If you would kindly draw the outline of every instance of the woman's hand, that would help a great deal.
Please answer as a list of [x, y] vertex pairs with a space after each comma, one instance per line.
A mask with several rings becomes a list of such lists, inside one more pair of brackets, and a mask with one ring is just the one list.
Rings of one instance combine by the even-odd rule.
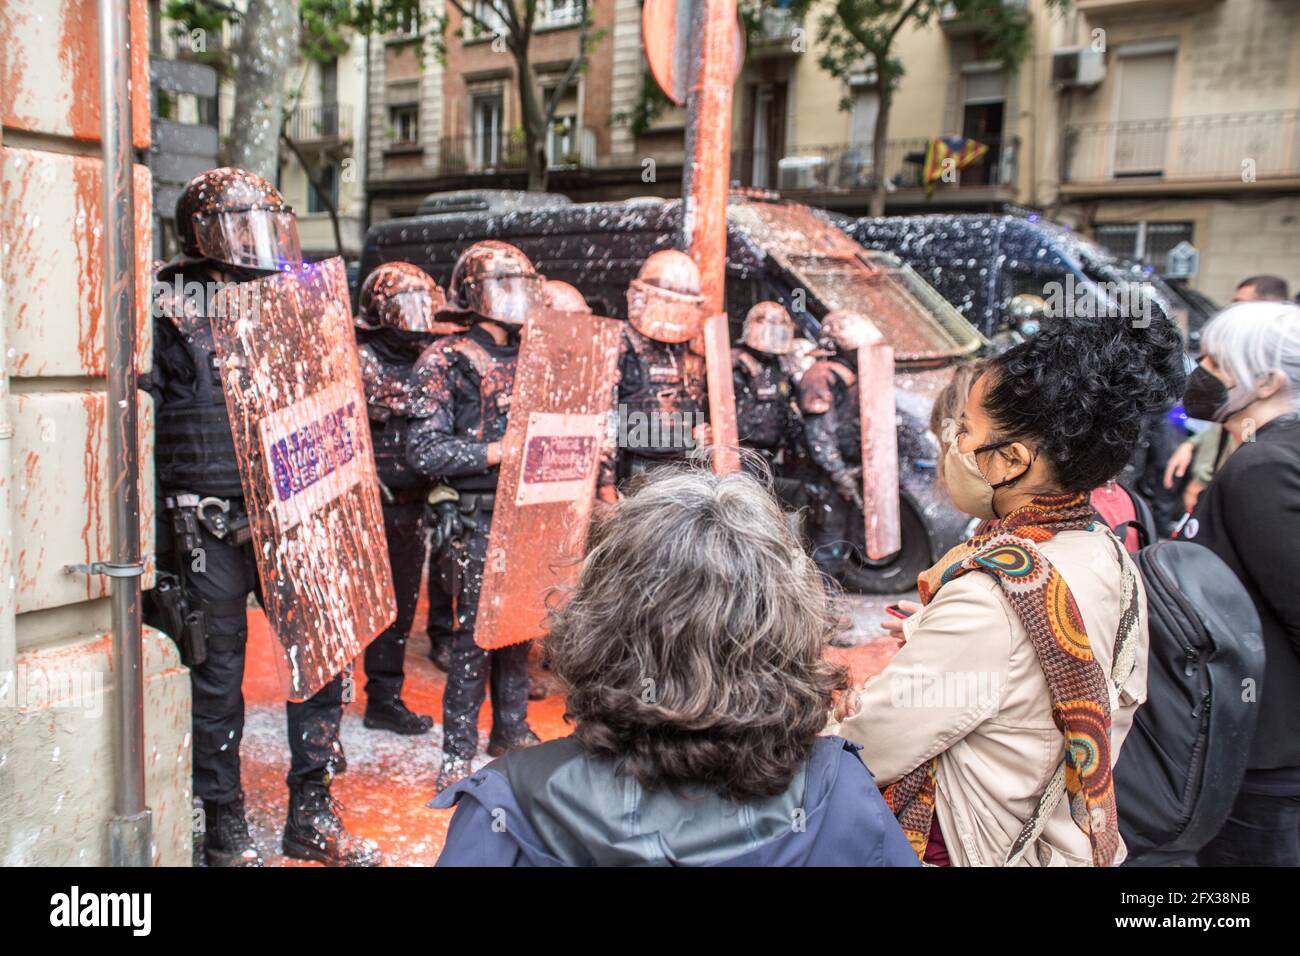
[[836, 722], [841, 722], [857, 714], [861, 706], [859, 695], [855, 689], [849, 688], [836, 695], [833, 708], [833, 715]]
[[1176, 479], [1181, 479], [1193, 462], [1195, 455], [1195, 446], [1189, 441], [1184, 441], [1177, 448], [1168, 460], [1164, 474], [1163, 484], [1166, 489], [1172, 488]]
[[[891, 616], [880, 621], [882, 629], [901, 642], [905, 643], [903, 619]], [[900, 610], [906, 612], [909, 616], [921, 610], [922, 605], [916, 602], [905, 600], [900, 600], [897, 605]]]
[[1206, 487], [1205, 483], [1194, 477], [1187, 484], [1183, 493], [1183, 502], [1186, 512], [1190, 514], [1195, 510], [1199, 497]]

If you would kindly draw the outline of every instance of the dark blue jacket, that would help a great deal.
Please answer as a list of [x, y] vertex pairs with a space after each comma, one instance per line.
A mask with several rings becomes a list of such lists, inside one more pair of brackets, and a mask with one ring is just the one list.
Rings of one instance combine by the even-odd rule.
[[646, 791], [629, 775], [619, 773], [611, 760], [590, 757], [572, 737], [510, 753], [440, 794], [430, 806], [456, 808], [438, 866], [686, 865], [767, 866], [918, 866], [918, 861], [857, 753], [858, 748], [838, 737], [818, 737], [810, 759], [783, 794], [740, 804], [707, 791]]

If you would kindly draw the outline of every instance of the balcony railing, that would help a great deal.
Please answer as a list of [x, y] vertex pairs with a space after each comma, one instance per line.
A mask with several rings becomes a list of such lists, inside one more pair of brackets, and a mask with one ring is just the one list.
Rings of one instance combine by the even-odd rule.
[[352, 107], [347, 104], [332, 103], [320, 105], [300, 105], [289, 119], [286, 131], [288, 136], [296, 142], [305, 143], [350, 137], [352, 128]]
[[[483, 174], [515, 172], [527, 169], [528, 157], [522, 137], [501, 134], [480, 136], [472, 135], [444, 137], [440, 140], [438, 163], [438, 175]], [[580, 127], [568, 141], [548, 150], [548, 164], [551, 169], [576, 168], [588, 168], [597, 165], [595, 131]]]
[[1300, 175], [1300, 110], [1281, 110], [1110, 123], [1078, 124], [1065, 128], [1063, 145], [1062, 180], [1067, 183], [1084, 184], [1115, 183], [1134, 180], [1181, 181], [1243, 181]]
[[[775, 153], [761, 149], [743, 148], [733, 152], [731, 178], [746, 186], [775, 189], [784, 193], [869, 191], [874, 189], [878, 170], [882, 171], [889, 183], [897, 189], [919, 188], [922, 184], [922, 171], [929, 140], [922, 138], [888, 140], [883, 163], [874, 162], [872, 144], [832, 144], [800, 147]], [[988, 158], [959, 172], [957, 186], [998, 186], [1013, 182], [1015, 170], [1014, 153], [1004, 148], [992, 150]]]

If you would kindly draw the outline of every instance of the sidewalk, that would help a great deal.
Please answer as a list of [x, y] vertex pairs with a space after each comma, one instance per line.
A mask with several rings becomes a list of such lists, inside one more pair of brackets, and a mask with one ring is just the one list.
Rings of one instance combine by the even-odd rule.
[[[438, 723], [429, 735], [408, 737], [366, 729], [361, 722], [364, 710], [364, 675], [358, 661], [356, 679], [358, 700], [345, 707], [341, 734], [348, 765], [346, 772], [337, 777], [331, 790], [344, 806], [344, 818], [350, 829], [379, 843], [387, 866], [433, 865], [440, 853], [452, 812], [426, 809], [441, 757], [441, 699], [446, 677], [430, 663], [425, 628], [425, 606], [422, 600], [408, 647], [404, 699], [415, 712], [432, 715]], [[243, 780], [250, 826], [267, 865], [312, 865], [286, 859], [280, 853], [280, 839], [288, 797], [284, 781], [288, 762], [284, 709], [270, 634], [263, 613], [251, 610], [247, 666], [243, 687], [246, 703], [246, 727], [241, 751]], [[830, 648], [828, 655], [850, 666], [858, 683], [879, 670], [896, 650], [892, 639], [874, 639], [876, 621], [883, 617], [883, 607], [897, 598], [852, 598], [855, 629], [862, 634], [865, 643], [851, 649]], [[529, 705], [529, 724], [544, 739], [561, 738], [572, 731], [563, 721], [563, 700], [557, 693]], [[481, 749], [485, 749], [490, 725], [490, 707], [484, 706], [480, 723]]]

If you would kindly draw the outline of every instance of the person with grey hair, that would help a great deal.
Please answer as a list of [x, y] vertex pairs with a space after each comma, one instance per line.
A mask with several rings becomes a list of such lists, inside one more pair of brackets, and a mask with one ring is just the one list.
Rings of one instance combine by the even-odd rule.
[[853, 746], [840, 738], [818, 736], [835, 693], [848, 688], [848, 674], [823, 656], [836, 622], [816, 568], [766, 483], [746, 473], [716, 476], [699, 463], [663, 466], [631, 480], [627, 496], [597, 518], [576, 587], [552, 617], [547, 646], [554, 672], [567, 684], [566, 717], [576, 725], [572, 736], [508, 754], [440, 794], [431, 806], [456, 809], [438, 866], [679, 865], [917, 865], [917, 860]]
[[1259, 676], [1259, 717], [1243, 783], [1223, 830], [1198, 854], [1201, 865], [1300, 865], [1300, 588], [1295, 584], [1300, 567], [1300, 307], [1290, 303], [1256, 301], [1229, 306], [1203, 330], [1201, 362], [1189, 377], [1184, 403], [1189, 415], [1220, 423], [1240, 445], [1209, 484], [1180, 535], [1212, 549], [1236, 574], [1250, 594], [1260, 617], [1266, 653], [1265, 673]]

